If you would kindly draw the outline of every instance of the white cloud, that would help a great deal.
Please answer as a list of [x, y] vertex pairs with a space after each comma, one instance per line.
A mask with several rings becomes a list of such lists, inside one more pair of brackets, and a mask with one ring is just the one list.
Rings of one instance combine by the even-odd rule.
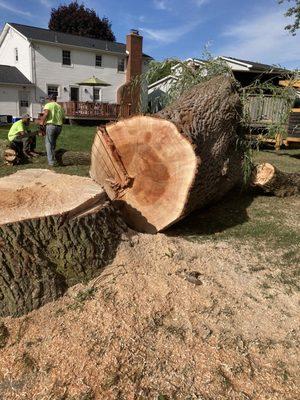
[[167, 1], [165, 0], [154, 0], [154, 7], [159, 10], [167, 10], [168, 8]]
[[53, 4], [51, 0], [39, 0], [42, 5], [48, 8], [52, 8], [53, 6]]
[[141, 28], [140, 30], [144, 32], [149, 40], [152, 40], [158, 42], [162, 44], [169, 44], [175, 42], [181, 37], [193, 30], [200, 23], [199, 21], [195, 23], [187, 23], [182, 26], [178, 26], [174, 28], [164, 29], [155, 29]]
[[209, 0], [193, 0], [193, 3], [199, 7], [200, 7], [205, 4], [209, 2]]
[[23, 11], [16, 7], [9, 5], [2, 1], [0, 1], [0, 8], [4, 9], [8, 11], [11, 11], [12, 13], [21, 15], [27, 17], [31, 17], [32, 15], [31, 13], [27, 11]]
[[300, 43], [299, 36], [292, 36], [283, 28], [288, 24], [288, 19], [284, 17], [281, 11], [275, 11], [268, 14], [264, 13], [262, 15], [254, 16], [248, 19], [228, 28], [223, 34], [223, 38], [228, 38], [228, 43], [217, 49], [217, 54], [225, 55], [253, 61], [257, 61], [291, 67], [300, 67], [300, 54], [299, 47]]

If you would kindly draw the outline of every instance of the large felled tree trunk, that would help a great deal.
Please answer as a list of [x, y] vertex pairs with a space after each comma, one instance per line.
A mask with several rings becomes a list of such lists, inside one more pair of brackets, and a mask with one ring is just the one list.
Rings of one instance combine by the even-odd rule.
[[0, 179], [0, 316], [19, 315], [30, 311], [62, 295], [68, 287], [81, 281], [85, 281], [99, 274], [101, 270], [114, 256], [122, 236], [126, 230], [126, 226], [108, 201], [106, 195], [99, 186], [90, 179], [59, 174], [46, 170], [29, 169]]
[[91, 156], [89, 152], [76, 151], [72, 151], [63, 149], [60, 149], [56, 151], [55, 155], [57, 162], [61, 165], [67, 166], [68, 165], [90, 165], [91, 160]]
[[91, 177], [104, 187], [110, 198], [118, 204], [126, 220], [131, 226], [140, 231], [153, 232], [162, 230], [192, 211], [220, 198], [234, 186], [241, 177], [242, 153], [236, 146], [241, 114], [241, 104], [234, 80], [226, 76], [219, 76], [195, 87], [181, 96], [176, 102], [154, 116], [137, 116], [117, 122], [98, 130], [92, 149]]

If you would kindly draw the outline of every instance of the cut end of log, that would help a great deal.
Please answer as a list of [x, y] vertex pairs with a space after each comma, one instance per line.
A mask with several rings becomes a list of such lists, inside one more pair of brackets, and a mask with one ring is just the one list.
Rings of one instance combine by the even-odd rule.
[[98, 130], [93, 147], [90, 174], [93, 179], [104, 187], [109, 197], [119, 205], [124, 218], [130, 226], [139, 231], [153, 233], [163, 230], [194, 210], [219, 199], [237, 184], [241, 178], [242, 152], [236, 145], [240, 128], [242, 106], [236, 83], [230, 76], [220, 75], [200, 84], [187, 91], [176, 101], [155, 116], [137, 116], [121, 121]]
[[106, 196], [100, 186], [88, 178], [60, 174], [44, 169], [26, 169], [0, 179], [0, 226], [9, 223], [30, 219], [39, 218], [52, 215], [59, 215], [69, 212], [71, 217], [77, 216], [98, 205], [105, 202]]
[[268, 163], [265, 163], [261, 164], [256, 167], [252, 183], [253, 186], [257, 186], [262, 187], [266, 185], [267, 183], [271, 181], [275, 174], [275, 168], [272, 164]]
[[274, 166], [268, 163], [263, 164], [259, 165], [254, 169], [252, 176], [251, 186], [258, 188], [262, 192], [280, 197], [284, 197], [298, 195], [300, 194], [300, 173], [289, 173], [279, 170]]
[[165, 228], [182, 216], [188, 193], [193, 183], [195, 174], [201, 159], [195, 155], [193, 146], [189, 140], [180, 134], [176, 126], [170, 121], [148, 116], [135, 116], [98, 130], [92, 149], [92, 161], [90, 174], [93, 179], [103, 186], [109, 197], [117, 202], [127, 223], [132, 227], [140, 231], [155, 233]]

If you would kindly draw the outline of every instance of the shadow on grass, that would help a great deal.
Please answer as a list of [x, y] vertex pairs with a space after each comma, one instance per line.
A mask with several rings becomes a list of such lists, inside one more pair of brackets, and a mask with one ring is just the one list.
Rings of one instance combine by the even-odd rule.
[[283, 157], [289, 157], [297, 159], [300, 159], [300, 151], [299, 149], [299, 153], [295, 153], [291, 152], [293, 153], [287, 151], [283, 152], [284, 151], [280, 151], [276, 153], [276, 156]]
[[300, 161], [300, 153], [298, 154], [291, 154], [288, 156], [296, 159], [299, 159]]
[[224, 231], [235, 226], [243, 224], [249, 220], [247, 209], [251, 204], [255, 196], [254, 193], [242, 192], [238, 190], [233, 190], [217, 203], [203, 209], [197, 210], [164, 232], [170, 236], [183, 236], [206, 235], [210, 235]]

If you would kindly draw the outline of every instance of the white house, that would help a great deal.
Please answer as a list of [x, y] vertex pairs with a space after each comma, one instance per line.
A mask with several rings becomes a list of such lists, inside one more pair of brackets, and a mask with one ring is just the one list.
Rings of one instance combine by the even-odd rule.
[[[272, 80], [274, 84], [279, 84], [279, 79], [282, 77], [284, 69], [278, 67], [256, 62], [248, 61], [230, 57], [221, 56], [216, 58], [230, 68], [236, 78], [240, 83], [242, 87], [245, 87], [257, 80], [263, 81], [268, 80], [268, 81]], [[171, 74], [155, 82], [148, 86], [148, 94], [149, 110], [157, 111], [163, 107], [164, 103], [164, 97], [174, 83], [179, 79], [182, 68], [181, 63], [178, 63], [171, 68]], [[186, 65], [196, 69], [204, 66], [203, 72], [205, 75], [205, 60], [202, 60], [191, 58], [184, 61]]]
[[[132, 31], [127, 37], [127, 44], [107, 41], [52, 31], [45, 29], [13, 23], [6, 23], [0, 37], [0, 115], [6, 114], [16, 116], [27, 113], [36, 118], [47, 95], [53, 93], [57, 94], [57, 99], [62, 102], [75, 101], [92, 101], [108, 103], [117, 103], [117, 90], [131, 78], [126, 70], [131, 71], [130, 64], [141, 63], [141, 71], [145, 69], [152, 58], [142, 53], [142, 38], [137, 31]], [[90, 87], [77, 84], [93, 76], [111, 85], [106, 87]], [[132, 45], [134, 39], [140, 46]]]

